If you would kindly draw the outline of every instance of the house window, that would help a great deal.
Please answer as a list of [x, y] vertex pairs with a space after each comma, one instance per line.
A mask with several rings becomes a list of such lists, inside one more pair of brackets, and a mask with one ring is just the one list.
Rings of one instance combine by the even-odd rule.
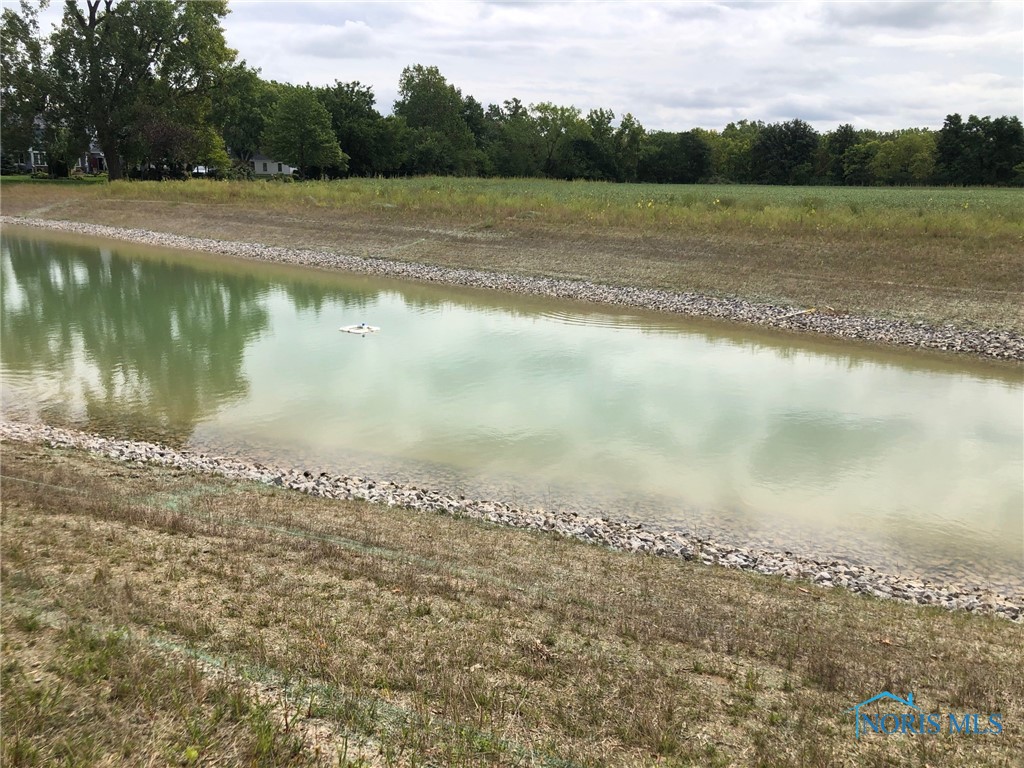
[[252, 170], [254, 171], [256, 170], [255, 161], [250, 160], [249, 163]]
[[266, 173], [268, 169], [267, 164], [268, 163], [264, 162], [262, 164], [262, 169], [264, 173]]
[[280, 173], [282, 172], [282, 165], [283, 164], [279, 163], [277, 165], [277, 172]]

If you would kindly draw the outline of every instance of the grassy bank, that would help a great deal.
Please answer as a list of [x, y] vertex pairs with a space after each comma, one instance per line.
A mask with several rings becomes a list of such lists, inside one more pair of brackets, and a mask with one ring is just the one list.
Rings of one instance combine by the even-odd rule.
[[613, 284], [692, 291], [805, 306], [826, 305], [852, 313], [1024, 331], [1024, 209], [1020, 190], [802, 188], [723, 186], [620, 185], [529, 180], [430, 179], [352, 180], [325, 183], [221, 182], [83, 184], [3, 181], [0, 209], [6, 214], [25, 214], [269, 244], [333, 248], [356, 254], [524, 274], [582, 278]]
[[[8, 442], [3, 445], [2, 571], [4, 657], [3, 756], [8, 765], [146, 763], [303, 765], [341, 756], [347, 765], [1012, 765], [1024, 749], [1024, 650], [1021, 628], [1010, 622], [868, 599], [760, 576], [608, 551], [569, 540], [365, 504], [330, 501], [172, 470], [134, 467], [88, 456]], [[865, 735], [856, 742], [848, 708], [882, 690], [910, 693], [927, 712], [1001, 712], [1002, 735]]]

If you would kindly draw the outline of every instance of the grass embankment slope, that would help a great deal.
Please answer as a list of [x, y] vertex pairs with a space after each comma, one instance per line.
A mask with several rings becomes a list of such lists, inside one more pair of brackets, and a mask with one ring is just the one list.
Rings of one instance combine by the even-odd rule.
[[0, 209], [5, 214], [39, 216], [275, 245], [330, 248], [353, 254], [522, 274], [591, 279], [602, 283], [692, 291], [801, 306], [830, 306], [842, 312], [1024, 332], [1024, 191], [1013, 189], [891, 189], [638, 185], [547, 181], [427, 178], [404, 180], [353, 180], [289, 184], [269, 182], [59, 183], [4, 180], [0, 192]]
[[[4, 765], [304, 765], [340, 759], [343, 765], [702, 765], [1017, 765], [1024, 750], [1024, 647], [1021, 627], [1002, 620], [917, 607], [673, 560], [628, 555], [564, 539], [403, 510], [305, 497], [295, 493], [168, 469], [134, 467], [86, 455], [9, 442], [3, 445], [3, 759]], [[882, 690], [908, 694], [927, 712], [1000, 712], [1002, 735], [864, 735], [856, 742], [850, 707]]]

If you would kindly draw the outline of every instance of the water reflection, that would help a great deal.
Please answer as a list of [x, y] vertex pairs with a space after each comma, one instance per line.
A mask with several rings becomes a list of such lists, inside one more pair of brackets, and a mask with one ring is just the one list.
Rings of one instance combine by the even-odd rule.
[[[1, 342], [5, 407], [89, 430], [146, 437], [270, 461], [440, 485], [532, 504], [564, 505], [699, 530], [724, 538], [896, 563], [913, 561], [938, 574], [968, 564], [996, 579], [1021, 581], [1023, 536], [1024, 402], [1020, 371], [955, 360], [787, 337], [636, 312], [590, 311], [580, 305], [119, 246], [100, 246], [4, 232]], [[337, 333], [338, 326], [362, 321], [384, 327], [368, 339]]]
[[266, 283], [242, 276], [230, 281], [212, 280], [184, 264], [167, 261], [134, 262], [109, 249], [60, 246], [37, 240], [5, 237], [3, 248], [3, 323], [0, 333], [4, 369], [8, 376], [31, 376], [49, 384], [55, 396], [43, 403], [48, 418], [93, 431], [137, 434], [182, 446], [189, 440], [197, 422], [211, 415], [223, 404], [244, 397], [249, 388], [241, 366], [246, 344], [267, 329], [269, 317], [265, 305]]

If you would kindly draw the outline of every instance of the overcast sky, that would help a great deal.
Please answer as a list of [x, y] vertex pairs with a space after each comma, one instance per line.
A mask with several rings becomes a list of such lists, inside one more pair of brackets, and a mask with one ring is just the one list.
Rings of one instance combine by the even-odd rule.
[[526, 104], [547, 101], [587, 109], [608, 107], [619, 117], [631, 111], [647, 129], [719, 128], [744, 118], [773, 122], [800, 118], [825, 131], [847, 121], [860, 128], [940, 127], [946, 114], [1021, 115], [1024, 110], [1024, 1], [884, 2], [438, 2], [261, 2], [231, 0], [224, 25], [228, 43], [266, 79], [318, 85], [357, 80], [373, 88], [380, 112], [390, 113], [402, 69], [411, 64], [436, 65], [450, 82], [485, 105], [517, 97]]

